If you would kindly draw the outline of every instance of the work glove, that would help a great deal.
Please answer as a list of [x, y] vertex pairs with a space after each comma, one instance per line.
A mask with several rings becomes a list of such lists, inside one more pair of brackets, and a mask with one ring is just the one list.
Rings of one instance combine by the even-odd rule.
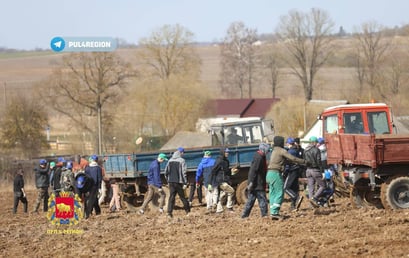
[[26, 198], [26, 194], [27, 193], [23, 192], [23, 198]]
[[187, 185], [185, 183], [183, 186], [183, 190], [187, 189]]
[[159, 193], [163, 192], [163, 190], [164, 189], [160, 188], [158, 190]]
[[100, 198], [102, 195], [102, 191], [103, 190], [99, 189], [97, 194], [97, 198]]
[[239, 171], [240, 170], [236, 167], [232, 168], [231, 171], [232, 175], [234, 175], [238, 173]]
[[253, 186], [253, 182], [250, 182], [247, 187], [247, 191], [251, 192], [252, 191], [254, 190]]
[[200, 187], [200, 183], [197, 182], [196, 184], [196, 188], [199, 188]]
[[212, 185], [210, 183], [208, 186], [208, 191], [212, 191]]

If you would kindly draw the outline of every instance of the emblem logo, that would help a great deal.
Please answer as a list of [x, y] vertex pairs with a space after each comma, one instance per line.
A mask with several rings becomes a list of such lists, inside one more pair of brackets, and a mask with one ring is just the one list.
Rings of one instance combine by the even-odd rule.
[[76, 225], [80, 220], [83, 216], [81, 202], [81, 200], [78, 195], [71, 192], [61, 192], [57, 198], [53, 192], [48, 201], [48, 205], [49, 209], [48, 210], [47, 217], [50, 222], [55, 225]]

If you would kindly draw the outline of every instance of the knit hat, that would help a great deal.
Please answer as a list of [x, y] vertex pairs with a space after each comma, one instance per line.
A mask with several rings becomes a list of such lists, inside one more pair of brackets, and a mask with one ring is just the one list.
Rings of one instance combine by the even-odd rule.
[[204, 156], [208, 156], [207, 157], [211, 156], [211, 151], [205, 151], [204, 154]]
[[280, 136], [275, 136], [273, 140], [273, 142], [274, 146], [283, 147], [284, 147], [284, 137]]

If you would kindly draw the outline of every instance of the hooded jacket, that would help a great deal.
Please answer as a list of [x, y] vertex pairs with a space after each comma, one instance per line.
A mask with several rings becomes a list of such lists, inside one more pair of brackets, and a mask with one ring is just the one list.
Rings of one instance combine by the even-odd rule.
[[185, 161], [181, 156], [181, 154], [179, 151], [175, 151], [172, 156], [169, 160], [165, 168], [165, 176], [168, 183], [174, 183], [187, 184], [186, 174], [187, 168]]
[[85, 173], [93, 180], [94, 186], [98, 187], [98, 189], [101, 189], [102, 173], [102, 169], [98, 164], [97, 162], [93, 161], [85, 169]]
[[204, 157], [199, 164], [198, 167], [196, 174], [196, 183], [201, 183], [199, 182], [203, 181], [203, 184], [206, 188], [210, 183], [211, 178], [211, 174], [214, 164], [215, 164], [215, 160], [213, 158], [209, 157]]
[[40, 166], [36, 168], [35, 169], [35, 177], [36, 187], [39, 188], [48, 188], [49, 186], [49, 176], [48, 171], [49, 173], [49, 169], [48, 165], [43, 166], [45, 167]]
[[248, 178], [248, 185], [250, 185], [251, 184], [253, 189], [256, 190], [265, 190], [266, 182], [266, 173], [267, 171], [266, 156], [263, 152], [259, 150], [254, 154], [249, 171]]
[[225, 157], [225, 150], [221, 149], [220, 154], [217, 159], [211, 173], [211, 178], [210, 183], [211, 183], [213, 187], [217, 187], [224, 182], [231, 184], [231, 173], [230, 168], [229, 170], [230, 164], [228, 158]]

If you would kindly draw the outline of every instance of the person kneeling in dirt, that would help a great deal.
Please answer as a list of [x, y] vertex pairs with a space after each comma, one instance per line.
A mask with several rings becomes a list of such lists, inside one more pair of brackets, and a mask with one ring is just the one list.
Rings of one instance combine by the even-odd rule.
[[269, 185], [269, 195], [270, 211], [270, 215], [273, 220], [278, 220], [282, 218], [279, 214], [284, 195], [283, 180], [282, 174], [284, 170], [286, 162], [290, 162], [295, 163], [306, 165], [308, 162], [305, 160], [296, 157], [287, 152], [284, 148], [284, 137], [280, 136], [275, 136], [273, 140], [274, 147], [271, 156], [268, 167], [268, 173], [267, 171], [266, 181]]
[[155, 193], [157, 193], [160, 195], [159, 204], [159, 212], [163, 214], [163, 209], [165, 202], [166, 195], [162, 188], [162, 182], [160, 172], [160, 164], [163, 162], [168, 160], [166, 155], [164, 153], [160, 153], [157, 158], [150, 165], [147, 178], [148, 190], [146, 196], [145, 194], [145, 199], [139, 211], [140, 214], [144, 214], [147, 205], [151, 202], [153, 198]]
[[257, 197], [261, 213], [261, 217], [265, 217], [268, 215], [268, 211], [267, 200], [265, 191], [267, 167], [266, 156], [270, 149], [270, 146], [266, 143], [261, 143], [259, 146], [259, 150], [255, 153], [249, 170], [248, 179], [247, 192], [248, 190], [248, 198], [243, 211], [241, 218], [248, 218], [253, 207]]

